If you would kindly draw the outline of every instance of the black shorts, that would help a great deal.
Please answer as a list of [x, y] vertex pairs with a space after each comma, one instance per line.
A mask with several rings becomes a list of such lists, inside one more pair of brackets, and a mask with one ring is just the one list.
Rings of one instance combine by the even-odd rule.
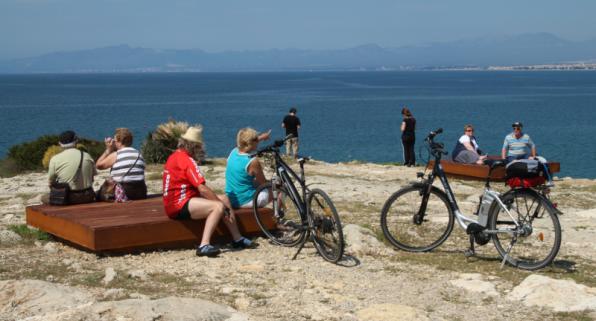
[[191, 216], [188, 207], [189, 207], [190, 199], [185, 203], [185, 204], [178, 214], [174, 217], [173, 218], [177, 220], [187, 220], [191, 219]]

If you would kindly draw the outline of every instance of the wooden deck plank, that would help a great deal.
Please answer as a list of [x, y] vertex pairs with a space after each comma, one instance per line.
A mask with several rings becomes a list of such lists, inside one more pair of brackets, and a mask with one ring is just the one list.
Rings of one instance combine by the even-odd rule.
[[[441, 164], [445, 173], [449, 177], [470, 180], [485, 180], [489, 172], [489, 166], [485, 165], [456, 163], [450, 160], [441, 160]], [[504, 182], [506, 176], [505, 167], [499, 167], [492, 170], [490, 181]], [[560, 172], [560, 163], [556, 162], [549, 162], [548, 164], [551, 174]], [[434, 160], [430, 160], [426, 168], [430, 170], [434, 167]]]
[[[66, 206], [37, 205], [27, 207], [27, 223], [71, 243], [95, 252], [132, 251], [142, 249], [187, 246], [199, 243], [204, 226], [204, 220], [173, 220], [168, 218], [165, 213], [161, 198], [152, 198], [145, 200], [133, 201], [125, 203], [96, 203]], [[261, 234], [251, 209], [236, 210], [236, 215], [240, 231], [245, 235], [252, 236]], [[217, 240], [230, 240], [229, 232], [221, 221], [212, 237]], [[271, 219], [267, 223], [270, 228], [274, 226], [271, 209], [262, 209], [269, 214]]]

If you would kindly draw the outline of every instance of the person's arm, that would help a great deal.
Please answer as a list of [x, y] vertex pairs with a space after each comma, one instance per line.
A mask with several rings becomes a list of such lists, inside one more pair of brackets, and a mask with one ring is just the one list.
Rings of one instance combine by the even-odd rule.
[[529, 143], [531, 147], [531, 155], [534, 159], [537, 155], [536, 147], [531, 138], [528, 138]]
[[502, 159], [506, 159], [507, 154], [508, 146], [507, 138], [505, 138], [502, 149], [501, 156]]
[[467, 150], [471, 151], [476, 152], [475, 148], [472, 146], [470, 142], [466, 142], [462, 144], [464, 145], [464, 146]]
[[111, 138], [106, 138], [104, 141], [106, 148], [104, 152], [98, 159], [96, 163], [96, 168], [101, 170], [111, 168], [116, 161], [117, 157], [113, 139]]
[[[258, 137], [259, 142], [261, 141], [268, 140], [270, 137], [271, 133], [271, 129], [270, 128], [267, 132], [261, 133]], [[282, 126], [283, 128], [283, 125]]]
[[51, 184], [55, 182], [57, 176], [55, 170], [55, 166], [54, 162], [51, 161], [53, 160], [50, 160], [48, 172], [48, 177], [49, 185], [53, 185]]
[[255, 177], [254, 181], [256, 186], [260, 186], [266, 182], [266, 180], [261, 164], [258, 159], [255, 158], [250, 164], [248, 168], [248, 174]]
[[205, 183], [200, 184], [197, 188], [199, 192], [201, 197], [207, 199], [215, 201], [221, 201], [215, 192], [210, 188]]
[[406, 128], [406, 124], [405, 121], [402, 121], [400, 128], [401, 132], [404, 132]]

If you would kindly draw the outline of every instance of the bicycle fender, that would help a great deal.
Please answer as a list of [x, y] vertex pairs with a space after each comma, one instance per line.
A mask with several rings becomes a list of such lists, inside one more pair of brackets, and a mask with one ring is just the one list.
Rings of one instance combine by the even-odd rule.
[[[532, 194], [541, 200], [542, 204], [550, 209], [554, 211], [554, 213], [558, 215], [562, 215], [563, 213], [555, 207], [553, 205], [551, 201], [543, 195], [532, 189], [528, 188], [527, 187], [526, 191], [531, 194]], [[511, 193], [515, 190], [511, 190], [506, 193], [502, 196], [508, 195], [506, 194]]]

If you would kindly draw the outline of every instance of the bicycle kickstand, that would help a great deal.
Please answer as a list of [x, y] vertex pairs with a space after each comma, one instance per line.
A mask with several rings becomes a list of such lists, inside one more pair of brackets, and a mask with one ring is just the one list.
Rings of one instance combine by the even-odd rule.
[[502, 260], [500, 268], [502, 269], [504, 266], [506, 262], [510, 252], [515, 243], [516, 243], [517, 237], [513, 237], [511, 242], [504, 256], [503, 255], [503, 260]]
[[470, 257], [475, 256], [475, 247], [474, 243], [475, 243], [473, 234], [469, 234], [470, 248], [465, 251], [464, 254], [466, 257]]
[[310, 233], [308, 233], [304, 238], [300, 244], [300, 245], [297, 251], [292, 258], [292, 260], [295, 260], [301, 251], [304, 247], [306, 242], [310, 237]]

